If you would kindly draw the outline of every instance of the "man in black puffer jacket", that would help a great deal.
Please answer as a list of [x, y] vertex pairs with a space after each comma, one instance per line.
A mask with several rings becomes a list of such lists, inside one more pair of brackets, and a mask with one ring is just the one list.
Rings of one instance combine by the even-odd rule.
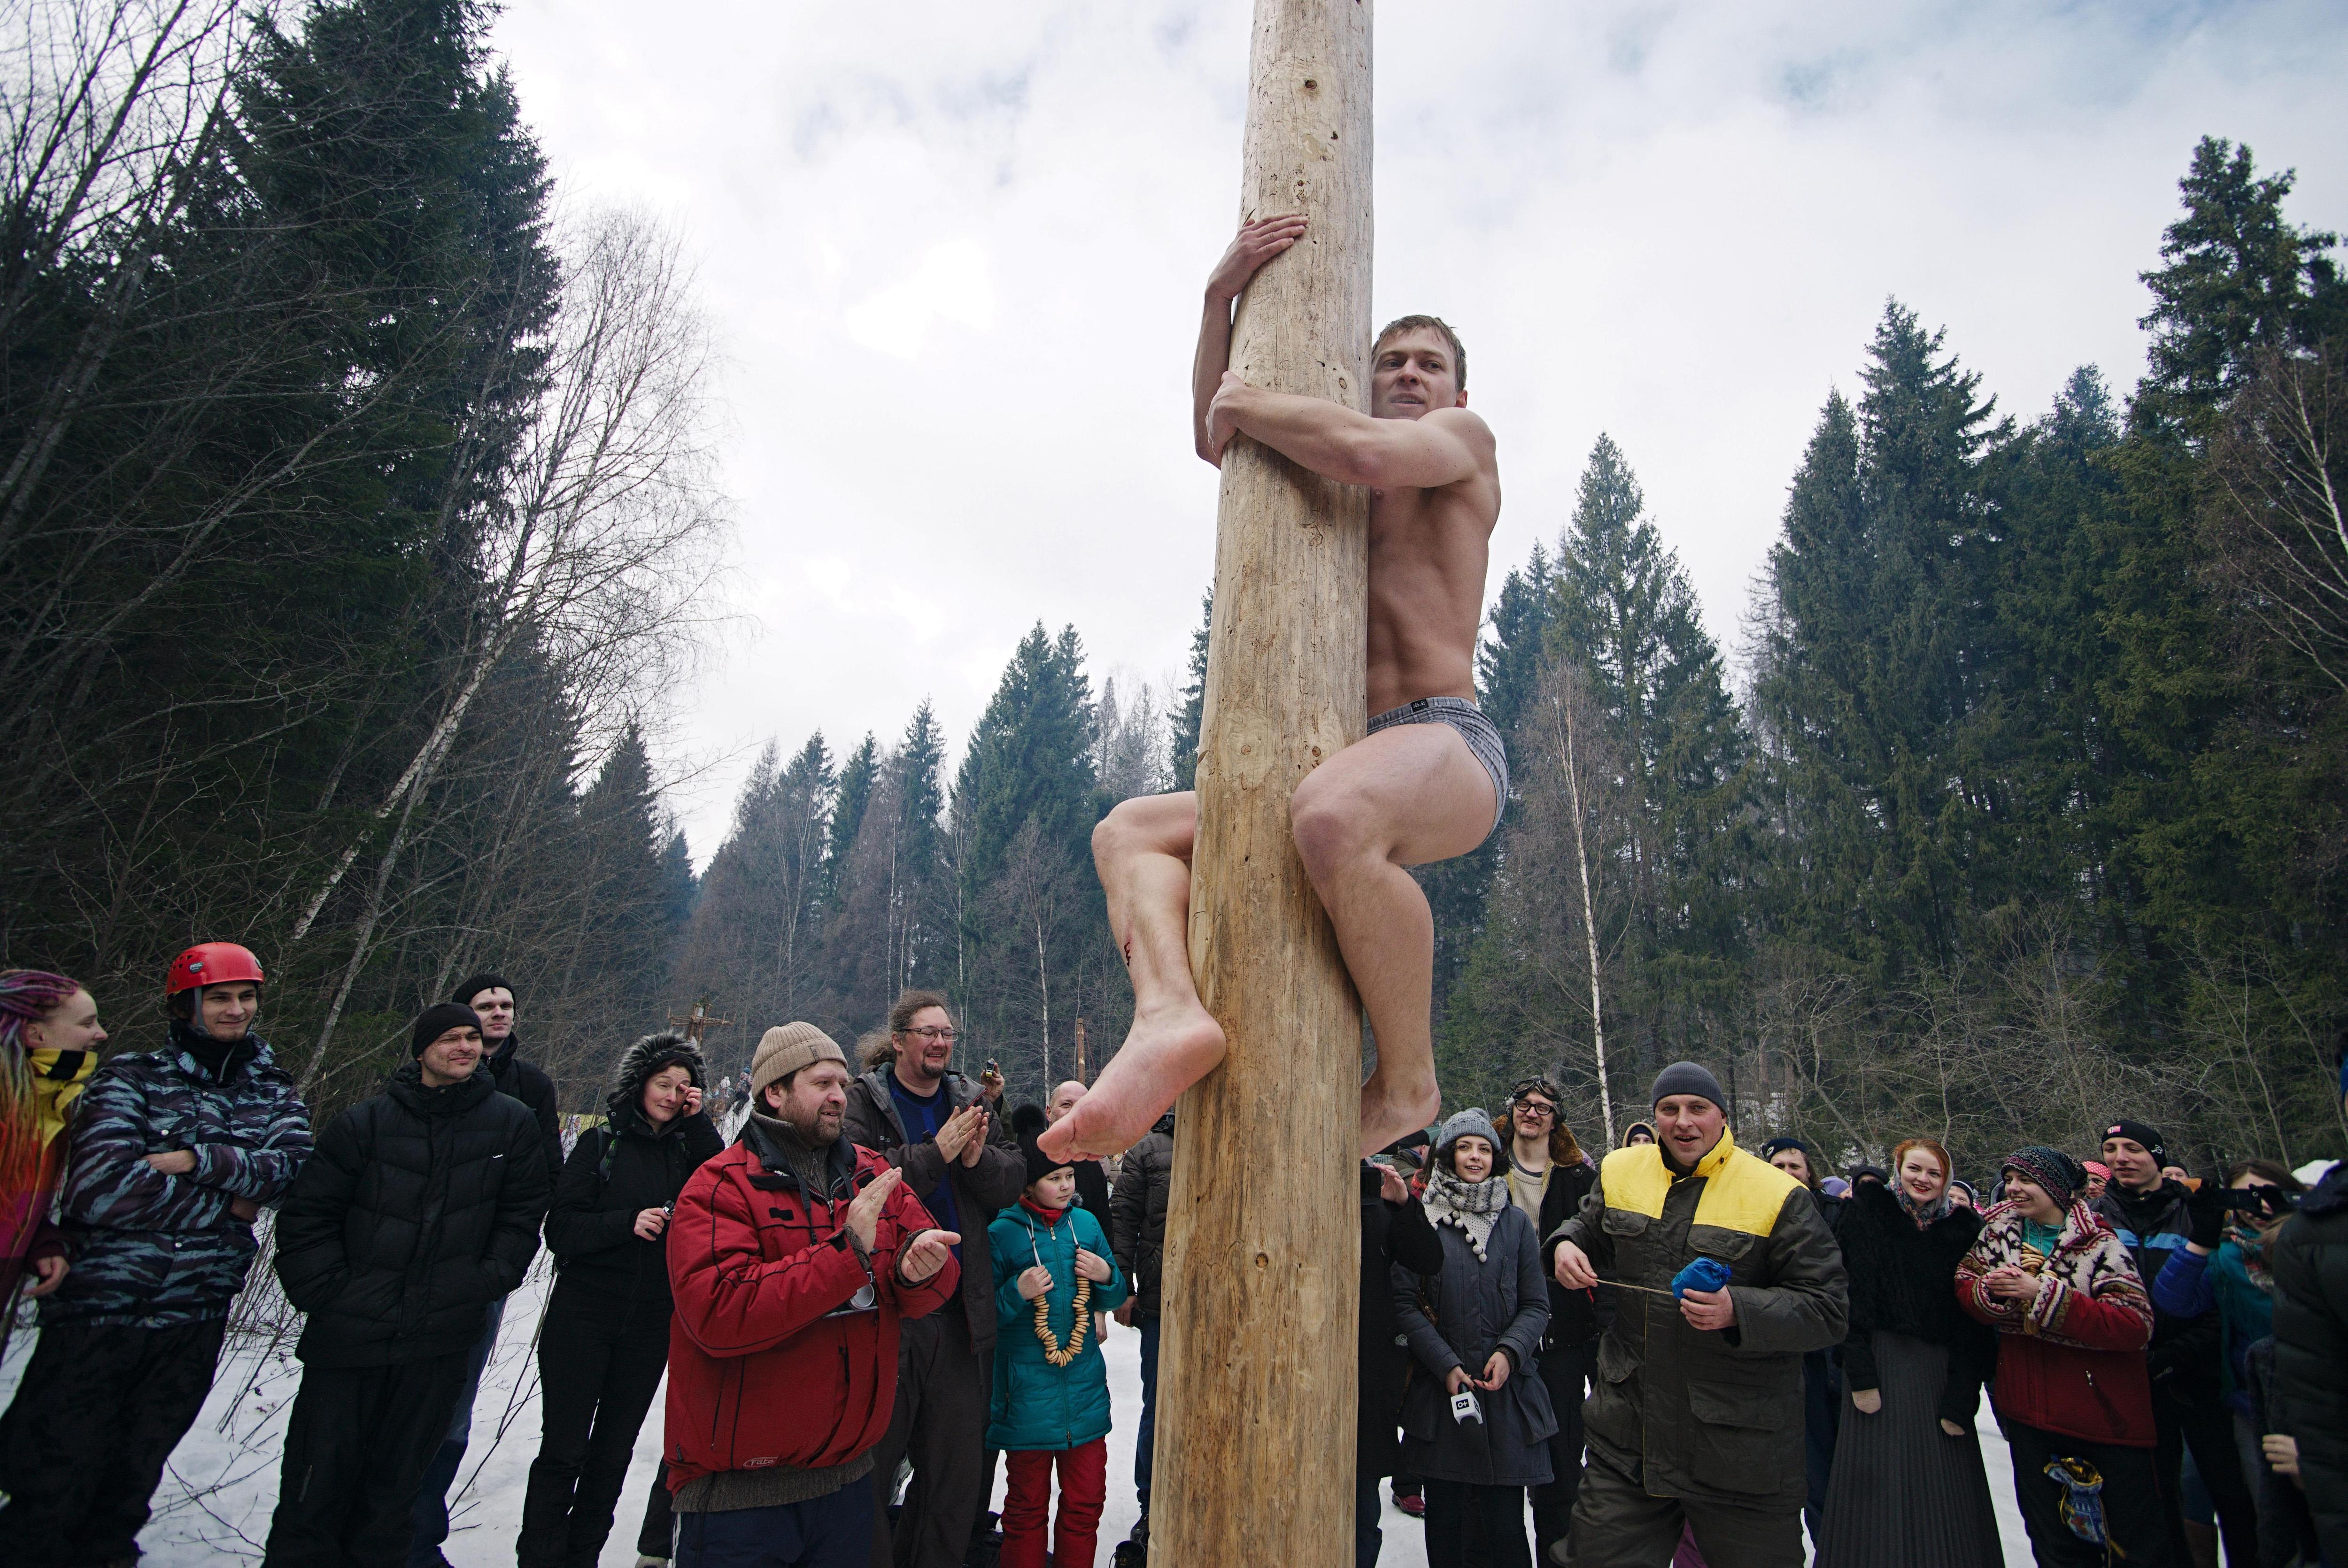
[[[520, 1055], [518, 1000], [514, 989], [501, 975], [485, 971], [468, 976], [453, 989], [449, 1000], [472, 1009], [480, 1020], [484, 1055], [481, 1070], [499, 1092], [527, 1105], [539, 1125], [550, 1182], [559, 1176], [563, 1165], [557, 1090], [550, 1075]], [[499, 1335], [504, 1302], [492, 1303], [469, 1363], [465, 1385], [452, 1411], [451, 1422], [417, 1489], [414, 1535], [407, 1568], [449, 1568], [440, 1549], [450, 1532], [447, 1500], [468, 1449], [472, 1411], [483, 1369]]]
[[[594, 1564], [612, 1525], [639, 1430], [666, 1367], [674, 1310], [664, 1242], [669, 1213], [687, 1179], [724, 1144], [701, 1102], [705, 1069], [699, 1049], [682, 1032], [665, 1031], [640, 1039], [623, 1053], [613, 1078], [606, 1125], [583, 1131], [561, 1170], [543, 1229], [560, 1269], [538, 1335], [542, 1446], [530, 1468], [517, 1557], [521, 1568], [566, 1568]], [[638, 1544], [644, 1554], [666, 1558], [671, 1542], [669, 1495], [658, 1474]]]
[[[2299, 1480], [2327, 1563], [2348, 1563], [2348, 1162], [2334, 1165], [2277, 1234], [2270, 1252], [2274, 1285], [2274, 1389], [2270, 1413], [2276, 1432], [2294, 1440]], [[2343, 1110], [2348, 1110], [2348, 1061], [2343, 1061], [2340, 1083]]]
[[444, 1002], [425, 1009], [412, 1028], [412, 1055], [384, 1091], [342, 1112], [325, 1128], [287, 1198], [276, 1227], [275, 1266], [288, 1300], [309, 1316], [296, 1351], [305, 1368], [284, 1440], [281, 1489], [265, 1553], [270, 1568], [309, 1563], [396, 1568], [407, 1558], [417, 1486], [448, 1425], [489, 1307], [519, 1286], [533, 1256], [551, 1184], [537, 1119], [477, 1069], [483, 1056], [479, 1020], [470, 1008]]

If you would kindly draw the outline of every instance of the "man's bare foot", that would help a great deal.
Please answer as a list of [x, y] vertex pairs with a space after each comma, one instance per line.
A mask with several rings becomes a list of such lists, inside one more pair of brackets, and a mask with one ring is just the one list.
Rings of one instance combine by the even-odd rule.
[[1362, 1087], [1360, 1118], [1361, 1153], [1364, 1158], [1373, 1157], [1398, 1139], [1427, 1127], [1440, 1108], [1440, 1091], [1431, 1073], [1416, 1075], [1407, 1083], [1390, 1082], [1383, 1062]]
[[1122, 1048], [1114, 1055], [1086, 1095], [1062, 1120], [1046, 1130], [1038, 1140], [1041, 1149], [1056, 1159], [1103, 1158], [1121, 1153], [1138, 1142], [1185, 1089], [1212, 1071], [1222, 1059], [1227, 1045], [1221, 1029], [1201, 1006], [1193, 1001], [1184, 1008], [1170, 1008], [1158, 1013], [1138, 1013]]

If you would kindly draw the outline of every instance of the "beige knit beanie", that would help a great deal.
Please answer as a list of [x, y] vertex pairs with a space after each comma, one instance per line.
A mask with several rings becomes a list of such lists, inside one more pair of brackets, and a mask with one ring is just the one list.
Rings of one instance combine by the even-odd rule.
[[750, 1075], [750, 1092], [754, 1102], [759, 1102], [766, 1087], [819, 1061], [847, 1061], [843, 1050], [817, 1026], [799, 1020], [766, 1030], [755, 1054]]

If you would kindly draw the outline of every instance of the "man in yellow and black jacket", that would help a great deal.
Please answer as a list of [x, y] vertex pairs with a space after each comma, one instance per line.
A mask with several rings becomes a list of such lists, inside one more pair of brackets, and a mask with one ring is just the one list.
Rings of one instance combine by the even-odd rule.
[[[1554, 1277], [1569, 1289], [1617, 1282], [1618, 1310], [1600, 1343], [1596, 1379], [1586, 1409], [1588, 1462], [1570, 1525], [1570, 1561], [1580, 1568], [1651, 1568], [1669, 1562], [1684, 1522], [1711, 1568], [1798, 1568], [1804, 1558], [1800, 1514], [1805, 1497], [1803, 1353], [1839, 1343], [1847, 1328], [1847, 1282], [1839, 1248], [1806, 1187], [1735, 1144], [1725, 1126], [1725, 1098], [1712, 1072], [1694, 1062], [1676, 1062], [1657, 1076], [1652, 1092], [1658, 1142], [1610, 1153], [1579, 1212], [1547, 1238]], [[1702, 1258], [1726, 1269], [1726, 1285], [1672, 1296], [1673, 1277]]]

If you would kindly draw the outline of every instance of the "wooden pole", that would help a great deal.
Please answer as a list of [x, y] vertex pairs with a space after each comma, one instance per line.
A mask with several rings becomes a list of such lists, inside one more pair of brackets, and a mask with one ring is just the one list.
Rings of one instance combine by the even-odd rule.
[[[1203, 1001], [1227, 1033], [1225, 1062], [1181, 1100], [1166, 1236], [1159, 1400], [1150, 1523], [1151, 1556], [1174, 1564], [1280, 1563], [1284, 1568], [1342, 1568], [1352, 1561], [1359, 1264], [1357, 1132], [1362, 1044], [1358, 1002], [1291, 840], [1289, 797], [1311, 769], [1365, 733], [1367, 491], [1332, 484], [1241, 438], [1222, 458], [1212, 624], [1197, 785], [1200, 804], [1190, 919], [1190, 960]], [[1365, 408], [1372, 246], [1371, 7], [1366, 0], [1255, 0], [1241, 219], [1303, 211], [1311, 221], [1304, 239], [1260, 272], [1240, 303], [1230, 364], [1253, 384]]]

